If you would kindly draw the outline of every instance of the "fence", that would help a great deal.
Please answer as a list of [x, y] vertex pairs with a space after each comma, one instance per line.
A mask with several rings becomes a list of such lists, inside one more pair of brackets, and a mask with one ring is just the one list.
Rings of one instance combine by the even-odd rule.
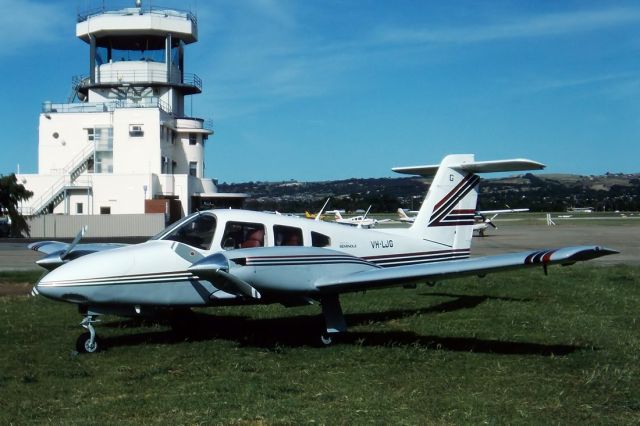
[[162, 230], [165, 226], [165, 214], [159, 213], [157, 214], [124, 214], [102, 215], [42, 215], [27, 220], [29, 225], [32, 238], [73, 238], [83, 226], [88, 225], [88, 230], [85, 237], [92, 238], [129, 237], [145, 237], [154, 235]]

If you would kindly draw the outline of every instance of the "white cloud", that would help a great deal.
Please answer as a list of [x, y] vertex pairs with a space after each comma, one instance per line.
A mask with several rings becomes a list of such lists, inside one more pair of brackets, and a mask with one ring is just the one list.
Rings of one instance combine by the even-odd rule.
[[570, 12], [532, 16], [523, 16], [515, 18], [508, 22], [478, 26], [426, 29], [387, 28], [379, 30], [372, 41], [380, 43], [406, 44], [404, 43], [419, 44], [453, 43], [460, 44], [486, 42], [531, 37], [543, 37], [584, 32], [640, 22], [640, 9], [624, 8], [616, 8], [607, 10]]
[[[487, 43], [507, 40], [576, 34], [640, 22], [640, 9], [624, 8], [544, 14], [520, 14], [482, 25], [458, 25], [435, 28], [421, 28], [407, 29], [399, 24], [371, 30], [368, 26], [358, 29], [359, 22], [354, 22], [354, 30], [348, 32], [350, 36], [340, 37], [324, 26], [310, 27], [299, 24], [305, 15], [313, 15], [313, 6], [305, 8], [299, 4], [276, 0], [254, 0], [239, 3], [237, 8], [221, 7], [217, 9], [215, 29], [205, 28], [201, 42], [214, 47], [198, 62], [197, 68], [206, 70], [205, 80], [213, 84], [201, 100], [210, 105], [224, 105], [219, 116], [240, 116], [271, 108], [290, 100], [320, 96], [330, 93], [353, 80], [353, 71], [360, 68], [427, 60], [440, 56], [418, 54], [421, 49], [446, 47], [453, 44]], [[621, 76], [606, 76], [591, 78], [541, 82], [528, 92], [551, 90], [613, 80]]]
[[0, 0], [0, 28], [5, 42], [0, 50], [0, 56], [7, 56], [33, 46], [43, 46], [58, 42], [70, 31], [65, 31], [69, 26], [70, 18], [73, 14], [66, 3], [41, 3], [29, 0]]

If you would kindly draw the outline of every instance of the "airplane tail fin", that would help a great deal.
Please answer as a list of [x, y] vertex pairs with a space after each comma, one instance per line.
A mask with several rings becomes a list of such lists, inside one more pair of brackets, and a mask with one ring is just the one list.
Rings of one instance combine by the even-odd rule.
[[426, 196], [413, 224], [410, 229], [419, 238], [441, 245], [443, 249], [462, 250], [469, 250], [473, 233], [473, 227], [477, 201], [479, 178], [476, 173], [516, 171], [521, 170], [535, 170], [544, 168], [543, 164], [525, 159], [502, 160], [476, 162], [473, 154], [456, 154], [446, 156], [439, 165], [404, 167], [393, 168], [394, 172], [427, 176], [435, 175]]
[[340, 220], [344, 219], [343, 218], [338, 210], [336, 210], [332, 213], [334, 213], [336, 219]]
[[402, 208], [398, 208], [397, 210], [398, 216], [399, 214], [400, 219], [405, 219], [405, 220], [409, 219], [409, 217], [406, 213]]

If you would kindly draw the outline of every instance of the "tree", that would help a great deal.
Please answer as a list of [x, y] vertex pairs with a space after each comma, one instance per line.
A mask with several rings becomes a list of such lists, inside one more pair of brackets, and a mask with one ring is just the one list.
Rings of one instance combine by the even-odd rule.
[[0, 209], [8, 214], [12, 222], [11, 231], [11, 236], [21, 236], [23, 232], [28, 236], [30, 233], [29, 227], [26, 221], [20, 213], [18, 207], [20, 201], [28, 200], [33, 194], [32, 192], [27, 190], [22, 184], [18, 183], [15, 174], [4, 176], [0, 175]]

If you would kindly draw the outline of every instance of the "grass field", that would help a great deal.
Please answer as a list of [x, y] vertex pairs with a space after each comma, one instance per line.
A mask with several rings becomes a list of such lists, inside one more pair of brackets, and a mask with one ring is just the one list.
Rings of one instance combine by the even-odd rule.
[[[627, 266], [601, 267], [578, 265], [569, 268], [553, 267], [547, 277], [539, 269], [491, 275], [483, 279], [459, 279], [412, 290], [392, 289], [343, 296], [342, 300], [350, 330], [336, 345], [319, 349], [310, 333], [318, 325], [318, 306], [287, 309], [276, 305], [198, 311], [198, 327], [187, 337], [177, 337], [167, 325], [108, 317], [96, 328], [110, 349], [94, 355], [75, 355], [72, 350], [81, 318], [72, 306], [37, 297], [9, 296], [0, 298], [0, 424], [48, 423], [73, 424], [213, 424], [417, 424], [486, 423], [509, 424], [639, 424], [640, 414], [640, 268]], [[0, 281], [22, 280], [26, 277], [11, 278], [0, 274]]]

